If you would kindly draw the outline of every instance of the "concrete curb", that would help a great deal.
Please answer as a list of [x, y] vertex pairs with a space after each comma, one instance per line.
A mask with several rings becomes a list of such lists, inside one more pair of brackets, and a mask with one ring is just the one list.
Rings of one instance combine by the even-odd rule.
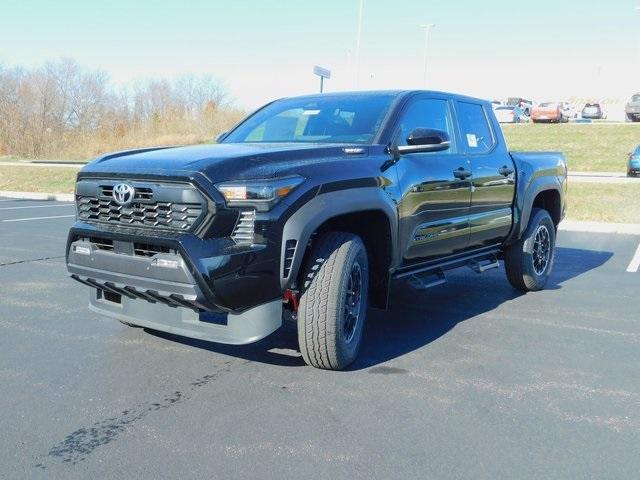
[[0, 168], [4, 166], [34, 167], [42, 167], [61, 168], [65, 168], [80, 169], [86, 165], [86, 163], [81, 163], [65, 162], [61, 163], [57, 162], [48, 162], [40, 161], [42, 162], [30, 161], [0, 161]]
[[612, 178], [621, 177], [626, 177], [626, 171], [615, 172], [595, 171], [592, 172], [588, 171], [573, 171], [569, 170], [568, 175], [577, 177], [581, 176], [594, 177], [614, 177]]
[[618, 223], [610, 223], [586, 221], [564, 220], [560, 223], [559, 230], [566, 231], [599, 233], [622, 234], [640, 235], [640, 224]]
[[51, 201], [70, 202], [74, 201], [74, 195], [65, 193], [52, 193], [30, 192], [2, 191], [0, 191], [0, 197], [19, 199]]

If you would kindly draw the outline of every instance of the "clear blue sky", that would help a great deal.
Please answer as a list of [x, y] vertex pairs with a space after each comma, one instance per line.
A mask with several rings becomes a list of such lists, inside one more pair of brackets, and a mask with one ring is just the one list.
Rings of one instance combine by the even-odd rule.
[[[33, 65], [63, 56], [71, 57], [88, 66], [105, 70], [116, 83], [158, 75], [170, 77], [185, 73], [210, 73], [221, 79], [241, 105], [253, 107], [275, 97], [316, 91], [317, 82], [310, 72], [315, 63], [331, 69], [334, 77], [326, 83], [329, 90], [352, 89], [358, 0], [167, 1], [3, 0], [0, 16], [0, 63]], [[365, 0], [360, 67], [359, 88], [401, 88], [422, 86], [424, 35], [419, 24], [435, 22], [430, 45], [430, 87], [488, 97], [529, 96], [538, 101], [577, 97], [627, 96], [633, 90], [640, 90], [640, 12], [635, 12], [636, 0], [458, 0], [442, 1], [408, 0]]]

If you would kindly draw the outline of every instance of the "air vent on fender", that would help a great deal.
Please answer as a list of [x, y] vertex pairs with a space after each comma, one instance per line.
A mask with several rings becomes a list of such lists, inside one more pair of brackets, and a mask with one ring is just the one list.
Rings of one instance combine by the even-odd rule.
[[232, 236], [233, 240], [238, 244], [247, 245], [253, 244], [254, 240], [254, 226], [256, 215], [255, 210], [251, 209], [249, 210], [241, 210], [238, 221], [234, 229]]
[[287, 240], [285, 247], [285, 252], [283, 270], [283, 278], [287, 278], [289, 275], [291, 270], [293, 259], [295, 252], [297, 244], [297, 240]]

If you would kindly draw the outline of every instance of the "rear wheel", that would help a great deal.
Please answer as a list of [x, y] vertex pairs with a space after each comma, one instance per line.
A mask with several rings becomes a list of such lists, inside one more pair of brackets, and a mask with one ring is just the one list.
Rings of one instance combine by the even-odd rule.
[[303, 281], [303, 292], [300, 298], [298, 313], [298, 338], [300, 350], [306, 363], [318, 368], [336, 370], [342, 370], [354, 361], [359, 352], [366, 315], [368, 284], [368, 261], [365, 247], [360, 237], [349, 233], [331, 232], [320, 237], [313, 248], [305, 269]]
[[541, 209], [533, 209], [528, 226], [520, 240], [506, 249], [504, 259], [507, 278], [513, 287], [522, 291], [534, 291], [543, 289], [552, 270], [555, 251], [555, 238], [556, 230], [548, 211]]

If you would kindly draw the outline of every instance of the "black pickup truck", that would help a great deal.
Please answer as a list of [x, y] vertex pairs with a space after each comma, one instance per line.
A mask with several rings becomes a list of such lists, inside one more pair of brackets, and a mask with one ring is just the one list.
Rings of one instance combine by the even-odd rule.
[[562, 153], [510, 153], [488, 101], [433, 91], [381, 91], [325, 94], [282, 99], [264, 106], [210, 145], [153, 148], [113, 153], [98, 158], [79, 171], [75, 193], [78, 216], [67, 238], [67, 267], [73, 279], [91, 287], [90, 308], [127, 324], [215, 342], [242, 344], [258, 341], [277, 330], [285, 319], [297, 322], [300, 351], [308, 364], [325, 369], [343, 369], [357, 358], [368, 308], [387, 307], [390, 283], [396, 279], [421, 290], [444, 282], [446, 270], [468, 265], [479, 273], [504, 261], [508, 281], [522, 291], [542, 290], [553, 266], [556, 231], [565, 211], [566, 163]]

